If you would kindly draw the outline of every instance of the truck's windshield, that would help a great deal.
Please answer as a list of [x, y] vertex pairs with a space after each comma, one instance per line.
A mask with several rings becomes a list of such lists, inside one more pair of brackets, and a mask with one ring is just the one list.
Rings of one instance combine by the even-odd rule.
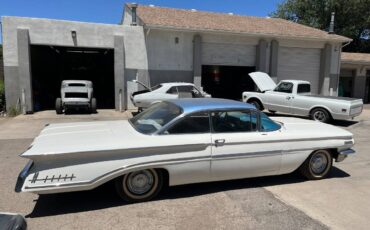
[[293, 85], [292, 83], [288, 82], [281, 82], [275, 89], [274, 91], [279, 92], [288, 93], [292, 93]]

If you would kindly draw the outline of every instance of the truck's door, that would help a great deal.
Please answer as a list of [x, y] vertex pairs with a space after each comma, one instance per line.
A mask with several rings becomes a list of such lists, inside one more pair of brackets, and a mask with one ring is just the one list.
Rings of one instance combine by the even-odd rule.
[[277, 111], [287, 113], [291, 113], [292, 100], [294, 99], [293, 90], [293, 83], [289, 82], [280, 82], [278, 86], [272, 91], [269, 91], [265, 93], [268, 94], [267, 99], [269, 106], [269, 110]]
[[298, 83], [295, 91], [297, 92], [295, 96], [292, 101], [291, 109], [291, 113], [305, 116], [309, 114], [310, 104], [310, 103], [305, 96], [310, 95], [311, 95], [310, 87], [311, 88], [309, 83]]

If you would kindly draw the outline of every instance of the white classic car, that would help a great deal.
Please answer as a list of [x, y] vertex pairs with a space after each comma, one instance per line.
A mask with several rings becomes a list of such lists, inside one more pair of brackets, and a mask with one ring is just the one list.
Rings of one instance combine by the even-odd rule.
[[21, 156], [31, 160], [19, 175], [15, 191], [30, 192], [41, 194], [89, 190], [114, 179], [116, 188], [121, 197], [129, 202], [149, 200], [158, 194], [164, 184], [171, 186], [193, 183], [215, 181], [291, 173], [297, 169], [308, 179], [320, 179], [326, 177], [332, 167], [333, 158], [338, 163], [354, 152], [351, 148], [354, 144], [353, 136], [350, 132], [334, 126], [318, 122], [296, 118], [277, 117], [272, 120], [253, 106], [242, 102], [221, 99], [202, 98], [170, 100], [156, 104], [129, 120], [73, 123], [48, 125]]
[[152, 105], [159, 102], [166, 100], [182, 98], [197, 98], [210, 97], [212, 96], [198, 89], [195, 85], [191, 83], [181, 82], [174, 82], [162, 83], [151, 88], [140, 82], [136, 80], [133, 81], [139, 84], [146, 88], [145, 90], [138, 91], [131, 94], [130, 98], [132, 102], [135, 106], [139, 108], [139, 111]]
[[81, 108], [88, 109], [93, 113], [95, 113], [97, 104], [96, 100], [93, 96], [93, 84], [91, 81], [81, 80], [64, 80], [61, 84], [61, 98], [57, 98], [55, 106], [57, 114], [61, 114], [68, 109], [77, 109]]
[[363, 102], [362, 99], [326, 96], [311, 95], [311, 90], [310, 83], [306, 81], [296, 80], [282, 80], [277, 86], [267, 73], [259, 72], [255, 72], [249, 74], [252, 79], [256, 84], [260, 91], [261, 92], [244, 92], [242, 96], [243, 101], [249, 103], [253, 104], [260, 110], [266, 109], [272, 112], [280, 112], [305, 116], [310, 116], [311, 119], [323, 122], [328, 122], [332, 119], [339, 120], [351, 119], [361, 114], [363, 106]]

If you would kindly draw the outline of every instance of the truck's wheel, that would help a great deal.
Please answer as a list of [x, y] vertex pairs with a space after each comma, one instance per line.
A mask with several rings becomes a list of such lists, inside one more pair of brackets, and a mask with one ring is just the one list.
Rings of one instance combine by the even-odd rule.
[[310, 113], [311, 119], [325, 123], [327, 123], [329, 122], [331, 118], [329, 112], [326, 110], [322, 108], [317, 108], [313, 110], [312, 109], [311, 115]]
[[116, 189], [118, 193], [122, 199], [128, 202], [140, 202], [150, 200], [156, 196], [160, 191], [163, 185], [163, 176], [161, 172], [157, 170], [153, 169], [144, 169], [146, 170], [141, 170], [129, 173], [123, 176], [116, 179], [115, 182]]
[[257, 100], [251, 100], [247, 102], [255, 106], [257, 110], [258, 110], [262, 111], [263, 109], [263, 107], [261, 103]]
[[97, 105], [96, 98], [92, 98], [91, 103], [91, 108], [90, 106], [91, 112], [92, 113], [96, 113], [97, 111]]
[[61, 114], [63, 113], [63, 109], [62, 102], [61, 98], [57, 98], [55, 104], [56, 114]]
[[332, 167], [332, 163], [333, 159], [331, 154], [326, 150], [317, 150], [308, 157], [305, 161], [300, 167], [299, 170], [301, 174], [305, 177], [310, 180], [315, 180], [322, 179], [326, 177], [330, 171]]

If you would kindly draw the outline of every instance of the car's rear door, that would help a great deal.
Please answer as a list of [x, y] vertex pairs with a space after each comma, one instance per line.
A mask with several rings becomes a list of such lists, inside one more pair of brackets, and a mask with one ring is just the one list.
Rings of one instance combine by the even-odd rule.
[[258, 113], [246, 110], [242, 111], [234, 110], [236, 111], [217, 111], [211, 112], [212, 138], [212, 150], [211, 171], [213, 180], [221, 180], [243, 178], [277, 174], [280, 168], [282, 154], [281, 149], [281, 145], [277, 142], [273, 142], [269, 143], [269, 140], [276, 138], [276, 132], [258, 132]]

